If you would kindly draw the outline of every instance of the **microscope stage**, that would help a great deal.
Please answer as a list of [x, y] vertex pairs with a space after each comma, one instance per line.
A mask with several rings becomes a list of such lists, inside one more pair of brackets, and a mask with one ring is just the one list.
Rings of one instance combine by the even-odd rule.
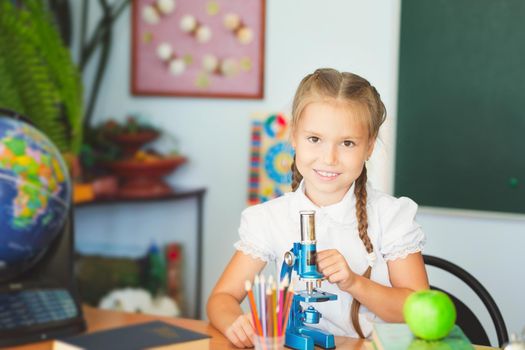
[[303, 301], [308, 303], [315, 302], [323, 302], [331, 300], [335, 300], [337, 299], [337, 295], [326, 292], [315, 290], [310, 294], [306, 291], [298, 291], [296, 295], [300, 301]]

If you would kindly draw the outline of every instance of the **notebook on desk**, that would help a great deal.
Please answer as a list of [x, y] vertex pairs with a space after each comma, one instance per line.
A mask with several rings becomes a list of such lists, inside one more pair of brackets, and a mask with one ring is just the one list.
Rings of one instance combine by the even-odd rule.
[[209, 335], [199, 333], [180, 327], [160, 321], [149, 322], [101, 331], [55, 340], [53, 344], [53, 350], [78, 350], [82, 349], [89, 350], [140, 350], [144, 349], [165, 350], [194, 350], [209, 349]]
[[376, 323], [373, 325], [372, 340], [372, 345], [375, 350], [459, 350], [474, 350], [473, 346], [469, 340], [465, 335], [459, 326], [455, 325], [447, 337], [434, 341], [428, 341], [416, 338], [412, 333], [407, 325], [403, 323]]

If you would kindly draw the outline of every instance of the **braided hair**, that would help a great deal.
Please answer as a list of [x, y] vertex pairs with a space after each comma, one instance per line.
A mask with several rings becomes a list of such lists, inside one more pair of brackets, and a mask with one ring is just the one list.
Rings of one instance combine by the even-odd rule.
[[[300, 120], [303, 110], [309, 103], [321, 101], [330, 98], [348, 102], [349, 109], [357, 103], [365, 108], [368, 113], [363, 113], [362, 120], [368, 128], [369, 139], [376, 139], [381, 125], [386, 117], [386, 110], [378, 92], [367, 80], [353, 73], [341, 72], [329, 68], [317, 69], [314, 73], [308, 75], [301, 81], [294, 98], [292, 109], [292, 119], [291, 126], [293, 135]], [[368, 234], [367, 199], [366, 185], [367, 181], [367, 170], [365, 164], [360, 175], [355, 181], [354, 192], [356, 199], [356, 213], [359, 236], [368, 254], [373, 253], [373, 246]], [[361, 303], [354, 298], [351, 307], [350, 317], [355, 330], [361, 338], [365, 337], [360, 326], [358, 316]], [[296, 191], [303, 177], [296, 167], [295, 156], [291, 166], [292, 174], [292, 190]], [[370, 278], [373, 266], [369, 266], [362, 275], [366, 278]]]

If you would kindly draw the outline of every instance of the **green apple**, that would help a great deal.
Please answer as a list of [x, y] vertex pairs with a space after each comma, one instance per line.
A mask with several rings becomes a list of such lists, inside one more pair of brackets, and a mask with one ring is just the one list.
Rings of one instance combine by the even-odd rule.
[[403, 314], [406, 322], [413, 334], [422, 339], [429, 340], [437, 340], [446, 337], [452, 329], [455, 323], [456, 317], [456, 310], [452, 301], [448, 295], [440, 291], [432, 290], [425, 290], [412, 293], [406, 300], [403, 309]]

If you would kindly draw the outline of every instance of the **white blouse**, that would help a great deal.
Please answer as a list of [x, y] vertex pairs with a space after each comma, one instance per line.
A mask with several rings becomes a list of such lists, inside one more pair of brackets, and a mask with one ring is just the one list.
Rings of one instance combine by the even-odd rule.
[[[234, 244], [235, 248], [251, 256], [268, 262], [275, 261], [277, 266], [281, 266], [285, 252], [290, 250], [295, 242], [300, 242], [300, 210], [316, 210], [315, 225], [318, 251], [329, 249], [337, 249], [346, 259], [349, 266], [355, 273], [363, 274], [368, 265], [367, 252], [358, 234], [353, 185], [340, 202], [326, 207], [317, 207], [304, 193], [304, 182], [300, 186], [295, 192], [289, 192], [278, 198], [247, 208], [242, 212], [239, 232], [240, 240]], [[425, 241], [424, 235], [420, 227], [414, 220], [418, 205], [407, 197], [396, 198], [376, 190], [367, 184], [367, 193], [368, 233], [377, 257], [372, 269], [371, 280], [383, 285], [391, 286], [387, 265], [387, 261], [406, 257], [409, 254], [421, 251]], [[311, 304], [323, 315], [319, 324], [310, 326], [320, 328], [339, 336], [357, 336], [350, 318], [350, 308], [353, 298], [349, 293], [341, 291], [336, 285], [324, 280], [320, 289], [338, 295], [338, 300]], [[373, 322], [383, 321], [361, 304], [359, 316], [360, 324], [363, 332], [367, 337], [371, 334]], [[294, 290], [304, 290], [304, 285], [297, 285]]]

